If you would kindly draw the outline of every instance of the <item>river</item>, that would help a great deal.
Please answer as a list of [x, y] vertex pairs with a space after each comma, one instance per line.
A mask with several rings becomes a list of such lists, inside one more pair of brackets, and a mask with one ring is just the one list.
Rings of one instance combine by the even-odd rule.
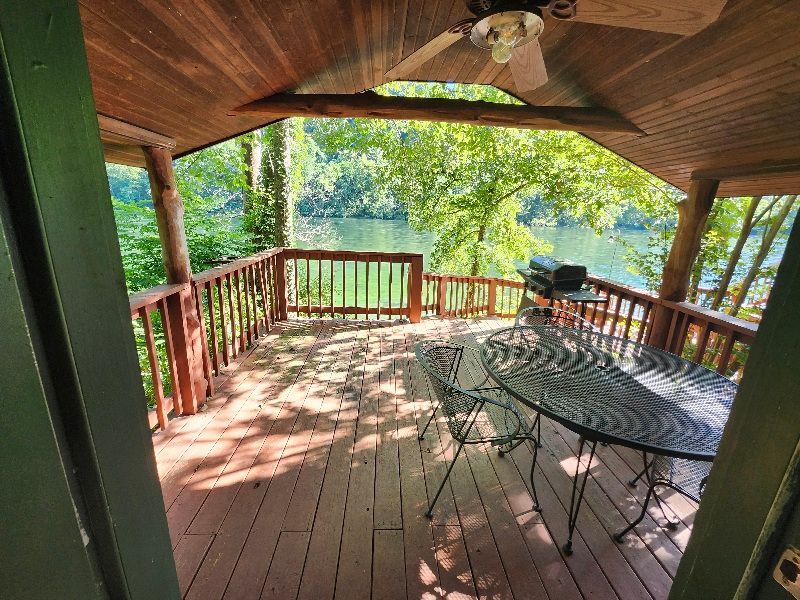
[[[589, 229], [574, 227], [535, 227], [531, 230], [534, 236], [553, 245], [552, 255], [585, 264], [590, 273], [638, 287], [645, 287], [644, 279], [629, 272], [624, 260], [625, 250], [618, 240], [623, 239], [637, 249], [646, 250], [649, 231], [626, 229], [610, 231], [599, 236]], [[414, 252], [423, 254], [426, 270], [429, 266], [429, 258], [435, 235], [431, 233], [413, 231], [405, 221], [349, 218], [326, 218], [337, 238], [330, 249], [363, 251]], [[307, 243], [299, 245], [306, 248], [319, 246]], [[311, 219], [311, 223], [319, 223], [320, 219]]]

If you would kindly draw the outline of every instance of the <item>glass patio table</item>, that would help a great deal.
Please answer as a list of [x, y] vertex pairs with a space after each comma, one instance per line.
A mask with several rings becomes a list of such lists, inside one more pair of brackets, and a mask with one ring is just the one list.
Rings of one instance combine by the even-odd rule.
[[[481, 346], [481, 360], [489, 376], [513, 397], [539, 413], [560, 423], [580, 436], [579, 458], [587, 444], [590, 449], [590, 465], [598, 442], [625, 446], [653, 454], [703, 461], [713, 461], [738, 386], [727, 378], [702, 366], [660, 349], [598, 332], [561, 327], [536, 325], [503, 329], [489, 336]], [[588, 467], [580, 477], [580, 460], [574, 475], [568, 522], [569, 536], [563, 549], [568, 555], [572, 550], [572, 539], [589, 472]], [[534, 449], [534, 466], [537, 457]]]

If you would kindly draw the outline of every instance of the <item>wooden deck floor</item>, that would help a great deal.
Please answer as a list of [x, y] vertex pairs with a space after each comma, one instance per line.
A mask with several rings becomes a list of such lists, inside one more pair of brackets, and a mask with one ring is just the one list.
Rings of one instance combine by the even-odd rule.
[[291, 321], [282, 324], [228, 370], [204, 413], [174, 421], [153, 439], [182, 592], [190, 599], [223, 598], [407, 598], [628, 599], [665, 598], [688, 538], [696, 507], [678, 496], [669, 499], [684, 523], [675, 532], [662, 530], [651, 517], [621, 546], [609, 536], [639, 512], [644, 490], [625, 485], [641, 461], [633, 451], [599, 446], [578, 525], [574, 555], [565, 558], [558, 549], [565, 539], [571, 477], [576, 465], [577, 436], [545, 419], [537, 483], [543, 514], [534, 514], [526, 481], [532, 455], [524, 446], [502, 458], [489, 448], [471, 447], [459, 461], [430, 522], [423, 514], [454, 450], [443, 422], [429, 429], [424, 442], [416, 438], [430, 410], [428, 389], [412, 355], [415, 341], [427, 337], [455, 338], [475, 345], [485, 334], [509, 322], [431, 319], [417, 325], [346, 321]]

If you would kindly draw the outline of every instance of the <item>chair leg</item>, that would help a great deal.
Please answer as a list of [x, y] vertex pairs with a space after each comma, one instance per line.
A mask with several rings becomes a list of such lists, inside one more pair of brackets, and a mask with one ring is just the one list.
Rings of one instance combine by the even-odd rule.
[[680, 522], [678, 519], [674, 521], [667, 516], [664, 506], [664, 502], [661, 500], [656, 492], [654, 492], [653, 496], [666, 522], [667, 523], [663, 526], [667, 529], [672, 530], [676, 530]]
[[432, 512], [435, 505], [449, 477], [455, 463], [462, 449], [464, 444], [460, 443], [458, 448], [446, 472], [445, 476], [438, 489], [425, 515], [425, 516], [432, 519]]
[[420, 434], [419, 433], [418, 439], [421, 440], [423, 439], [428, 427], [435, 417], [437, 411], [439, 407], [438, 402], [433, 408], [432, 413], [429, 418], [425, 426]]
[[539, 503], [535, 485], [534, 476], [538, 455], [538, 450], [540, 446], [540, 442], [537, 440], [531, 440], [532, 454], [532, 462], [530, 472], [530, 481], [534, 504], [533, 509], [535, 511], [541, 513], [542, 509]]
[[536, 444], [538, 448], [542, 448], [543, 446], [541, 439], [541, 414], [537, 412], [534, 425], [535, 425], [537, 429], [536, 440]]

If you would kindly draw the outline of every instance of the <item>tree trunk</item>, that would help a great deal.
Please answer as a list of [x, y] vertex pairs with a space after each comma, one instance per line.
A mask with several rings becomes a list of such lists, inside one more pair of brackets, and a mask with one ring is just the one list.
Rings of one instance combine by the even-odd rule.
[[710, 307], [713, 310], [718, 310], [722, 304], [740, 258], [745, 244], [755, 224], [754, 218], [756, 210], [762, 199], [762, 196], [754, 196], [751, 200], [744, 218], [741, 230], [729, 258], [726, 268], [720, 281], [714, 298]]
[[763, 238], [757, 254], [751, 266], [741, 284], [741, 288], [730, 311], [731, 316], [736, 316], [741, 308], [751, 285], [758, 275], [764, 261], [767, 257], [776, 237], [782, 226], [792, 209], [797, 197], [796, 195], [786, 197], [784, 202], [774, 220], [769, 226]]
[[294, 200], [292, 196], [290, 164], [293, 138], [292, 124], [288, 119], [270, 125], [270, 135], [265, 149], [264, 158], [269, 181], [266, 185], [272, 198], [274, 214], [273, 242], [275, 246], [291, 247], [294, 242]]
[[485, 224], [481, 223], [478, 230], [476, 251], [470, 273], [471, 276], [478, 276], [480, 273], [480, 246], [484, 243], [486, 233]]
[[[692, 266], [698, 254], [701, 239], [719, 184], [717, 180], [694, 180], [691, 185], [687, 198], [678, 204], [678, 224], [667, 262], [664, 268], [660, 290], [660, 299], [678, 302], [685, 300], [689, 284]], [[648, 342], [652, 345], [663, 348], [666, 344], [673, 310], [659, 304], [655, 313]]]
[[244, 162], [246, 181], [243, 197], [243, 212], [247, 215], [250, 211], [251, 207], [263, 202], [263, 198], [264, 192], [262, 182], [262, 160], [263, 148], [260, 129], [242, 137], [242, 142], [245, 158]]

